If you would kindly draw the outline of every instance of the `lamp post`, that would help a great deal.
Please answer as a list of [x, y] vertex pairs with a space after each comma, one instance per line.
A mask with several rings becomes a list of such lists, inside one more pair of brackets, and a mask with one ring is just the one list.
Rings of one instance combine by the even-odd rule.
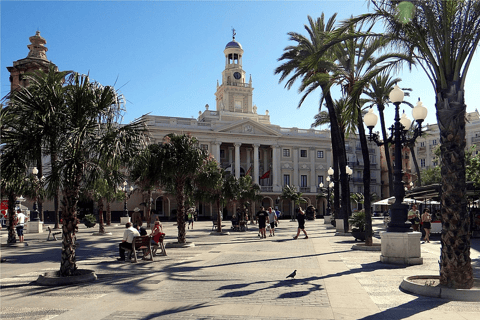
[[[131, 193], [134, 190], [132, 186], [130, 186], [129, 190], [127, 187], [128, 184], [127, 181], [124, 181], [122, 190], [123, 190], [125, 194], [124, 207], [124, 217], [128, 217], [127, 201]], [[130, 193], [127, 193], [127, 190], [131, 191], [130, 192]]]
[[34, 188], [34, 196], [33, 211], [31, 217], [31, 221], [40, 221], [38, 209], [38, 196], [40, 185], [44, 178], [39, 179], [38, 176], [39, 171], [38, 171], [37, 167], [33, 167], [32, 169], [32, 173], [34, 176], [33, 184]]
[[[331, 207], [330, 198], [330, 194], [331, 188], [332, 190], [334, 186], [334, 182], [331, 182], [329, 176], [327, 176], [326, 181], [327, 179], [327, 184], [325, 189], [327, 190], [327, 207], [326, 216], [330, 216], [331, 214]], [[323, 183], [320, 183], [319, 186], [322, 190], [324, 187]]]
[[387, 228], [387, 232], [408, 232], [411, 225], [406, 223], [407, 219], [408, 205], [402, 204], [405, 194], [402, 178], [403, 177], [402, 166], [402, 145], [406, 143], [413, 142], [422, 134], [421, 125], [427, 115], [427, 110], [419, 99], [418, 103], [413, 109], [412, 114], [418, 125], [413, 137], [408, 139], [406, 134], [412, 122], [406, 117], [405, 112], [400, 118], [399, 105], [403, 101], [404, 93], [396, 84], [394, 88], [390, 93], [389, 97], [391, 102], [395, 105], [395, 121], [391, 128], [391, 136], [385, 141], [379, 141], [379, 133], [371, 133], [379, 118], [373, 112], [371, 108], [364, 117], [364, 121], [369, 130], [369, 140], [374, 142], [379, 146], [393, 142], [395, 148], [394, 171], [394, 189], [395, 203], [390, 207], [391, 215], [391, 220]]

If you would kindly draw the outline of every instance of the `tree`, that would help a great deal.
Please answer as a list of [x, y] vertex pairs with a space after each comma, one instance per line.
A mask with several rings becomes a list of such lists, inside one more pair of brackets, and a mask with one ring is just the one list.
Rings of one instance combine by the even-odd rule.
[[208, 154], [198, 146], [198, 139], [189, 135], [179, 135], [172, 133], [165, 137], [161, 148], [158, 162], [161, 172], [160, 180], [162, 185], [169, 189], [175, 194], [177, 206], [178, 243], [186, 243], [185, 232], [185, 200], [193, 195], [195, 177], [199, 174], [203, 163], [207, 160]]
[[[46, 177], [47, 197], [54, 197], [55, 223], [55, 228], [59, 228], [59, 209], [60, 177], [58, 171], [58, 159], [59, 145], [62, 134], [60, 124], [64, 123], [66, 114], [65, 110], [66, 106], [64, 92], [64, 87], [65, 77], [71, 73], [70, 71], [58, 72], [56, 66], [51, 63], [47, 73], [42, 70], [37, 70], [24, 76], [29, 80], [29, 86], [25, 88], [21, 88], [9, 94], [6, 98], [9, 99], [8, 104], [15, 116], [17, 123], [31, 136], [27, 139], [22, 139], [21, 142], [27, 156], [35, 165], [39, 171], [39, 176], [43, 176], [43, 172], [42, 155], [50, 157], [50, 172]], [[41, 201], [39, 204], [40, 213], [42, 211]]]
[[226, 173], [225, 172], [214, 158], [208, 157], [204, 163], [201, 171], [196, 177], [196, 181], [195, 183], [197, 188], [194, 197], [200, 201], [205, 201], [211, 203], [215, 203], [217, 206], [217, 232], [222, 232], [221, 219], [221, 204], [224, 204], [224, 190]]
[[[304, 27], [308, 34], [309, 38], [295, 32], [289, 32], [290, 40], [295, 42], [296, 46], [287, 46], [278, 61], [286, 61], [275, 69], [275, 74], [280, 74], [279, 83], [290, 77], [287, 81], [285, 87], [289, 90], [298, 79], [302, 82], [298, 91], [304, 93], [300, 100], [298, 107], [301, 107], [305, 99], [313, 92], [318, 89], [321, 91], [321, 97], [319, 103], [319, 113], [324, 100], [327, 108], [330, 119], [333, 159], [334, 157], [335, 180], [347, 181], [346, 164], [347, 166], [344, 138], [340, 129], [341, 123], [335, 110], [334, 102], [331, 95], [330, 88], [332, 83], [329, 71], [333, 68], [335, 59], [333, 50], [329, 50], [322, 52], [321, 59], [317, 59], [320, 48], [329, 41], [330, 34], [334, 32], [334, 28], [336, 13], [325, 22], [325, 17], [323, 12], [321, 16], [315, 20], [308, 16], [309, 25], [305, 25]], [[338, 184], [336, 184], [334, 192], [336, 196], [334, 205], [340, 212], [339, 216], [347, 216], [349, 203], [349, 188], [348, 183], [341, 183], [341, 197], [342, 205], [338, 206]]]
[[251, 176], [247, 175], [241, 177], [238, 179], [239, 189], [238, 199], [242, 215], [242, 217], [237, 217], [244, 221], [245, 216], [246, 204], [250, 202], [260, 201], [263, 197], [260, 195], [261, 189], [258, 184], [253, 183]]
[[93, 177], [90, 173], [114, 166], [119, 158], [124, 160], [133, 158], [145, 145], [146, 139], [144, 122], [136, 120], [129, 124], [120, 126], [118, 122], [122, 115], [123, 107], [123, 100], [113, 87], [103, 86], [96, 82], [91, 82], [88, 76], [73, 73], [68, 79], [62, 94], [66, 104], [64, 121], [58, 124], [61, 134], [58, 143], [59, 153], [59, 162], [58, 171], [63, 189], [62, 214], [63, 219], [62, 230], [63, 235], [60, 271], [60, 276], [68, 276], [75, 275], [77, 269], [75, 252], [76, 248], [77, 208], [81, 187], [87, 177]]
[[[283, 187], [281, 198], [284, 199], [288, 200], [294, 203], [295, 206], [299, 206], [302, 203], [306, 203], [307, 201], [302, 197], [303, 193], [299, 192], [297, 192], [295, 187], [293, 186], [287, 185]], [[293, 206], [291, 209], [291, 214], [292, 220], [295, 216], [295, 214]]]
[[132, 165], [129, 170], [130, 172], [130, 177], [142, 192], [146, 193], [146, 211], [145, 218], [149, 227], [150, 223], [151, 203], [152, 192], [160, 187], [161, 167], [158, 163], [162, 148], [161, 144], [150, 144], [145, 150], [133, 159]]
[[443, 226], [441, 240], [440, 283], [448, 287], [461, 288], [471, 288], [474, 281], [470, 255], [470, 236], [468, 232], [468, 215], [467, 211], [465, 161], [465, 119], [466, 107], [464, 97], [465, 80], [474, 54], [480, 40], [480, 2], [475, 0], [450, 1], [432, 0], [423, 0], [415, 1], [414, 10], [410, 11], [407, 18], [400, 20], [397, 8], [398, 1], [372, 0], [375, 11], [351, 19], [346, 24], [353, 24], [363, 21], [375, 22], [382, 21], [385, 27], [385, 32], [376, 36], [390, 39], [396, 50], [412, 54], [430, 80], [436, 95], [435, 105], [440, 134], [442, 169], [441, 167], [442, 185], [442, 218]]

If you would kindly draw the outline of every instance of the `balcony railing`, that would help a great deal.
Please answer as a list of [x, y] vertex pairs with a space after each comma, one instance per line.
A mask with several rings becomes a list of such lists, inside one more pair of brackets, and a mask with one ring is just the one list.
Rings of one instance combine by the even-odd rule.
[[231, 86], [246, 87], [246, 88], [250, 87], [250, 84], [248, 83], [231, 82], [230, 82], [227, 82], [227, 85]]
[[300, 192], [303, 193], [309, 193], [310, 191], [310, 187], [300, 187]]
[[273, 192], [273, 186], [261, 186], [261, 191], [264, 192]]

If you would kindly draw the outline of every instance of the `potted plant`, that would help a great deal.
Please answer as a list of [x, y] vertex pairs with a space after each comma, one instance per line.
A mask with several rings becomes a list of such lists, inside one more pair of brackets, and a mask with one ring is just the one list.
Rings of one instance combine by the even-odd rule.
[[96, 219], [94, 215], [92, 214], [86, 214], [84, 218], [83, 217], [83, 222], [87, 228], [90, 228], [95, 226], [96, 224]]
[[354, 213], [353, 213], [352, 217], [349, 220], [349, 222], [352, 226], [352, 230], [351, 232], [356, 242], [357, 240], [364, 241], [365, 239], [365, 210], [363, 209], [359, 211]]

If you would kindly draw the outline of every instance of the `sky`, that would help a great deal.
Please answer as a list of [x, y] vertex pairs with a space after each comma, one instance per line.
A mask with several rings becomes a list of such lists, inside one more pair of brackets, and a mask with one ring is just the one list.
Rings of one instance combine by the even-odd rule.
[[[307, 35], [303, 25], [308, 23], [307, 15], [317, 19], [324, 12], [327, 19], [336, 12], [338, 22], [369, 10], [365, 0], [318, 0], [314, 1], [31, 1], [1, 1], [1, 97], [5, 96], [10, 90], [7, 67], [13, 65], [13, 61], [25, 58], [28, 52], [29, 37], [39, 30], [47, 42], [47, 58], [58, 66], [60, 70], [72, 70], [85, 74], [104, 85], [114, 85], [125, 97], [127, 110], [123, 122], [127, 123], [147, 113], [160, 116], [196, 118], [208, 103], [211, 111], [215, 109], [215, 95], [217, 80], [221, 82], [221, 73], [226, 65], [223, 50], [232, 37], [232, 28], [236, 29], [236, 40], [244, 47], [243, 68], [252, 78], [253, 88], [253, 103], [257, 106], [259, 115], [269, 111], [271, 123], [284, 127], [310, 128], [314, 116], [318, 111], [319, 92], [311, 94], [300, 109], [297, 108], [301, 95], [296, 84], [288, 91], [273, 70], [280, 65], [278, 58], [282, 55], [284, 48], [295, 43], [289, 41], [287, 33], [293, 31]], [[414, 69], [394, 75], [403, 79], [399, 86], [413, 89], [409, 102], [415, 104], [419, 96], [428, 110], [427, 123], [436, 123], [434, 88], [421, 70]], [[480, 69], [480, 60], [478, 52], [467, 76], [465, 96], [468, 111], [474, 111], [479, 105], [479, 86], [474, 73]], [[393, 123], [393, 105], [386, 114], [387, 126]], [[408, 118], [412, 119], [410, 110], [406, 110]]]

